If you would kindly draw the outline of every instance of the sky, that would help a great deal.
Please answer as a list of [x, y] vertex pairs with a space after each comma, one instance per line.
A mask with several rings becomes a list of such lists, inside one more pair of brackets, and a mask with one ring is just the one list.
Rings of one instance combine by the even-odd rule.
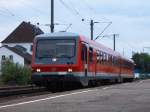
[[[145, 52], [149, 52], [150, 54], [150, 49], [144, 48], [145, 47], [150, 47], [150, 12], [149, 14], [150, 6], [150, 0], [55, 0], [55, 22], [60, 24], [55, 26], [55, 32], [63, 31], [71, 24], [73, 25], [66, 31], [77, 33], [84, 35], [88, 38], [90, 38], [90, 20], [92, 19], [96, 22], [100, 22], [94, 24], [94, 38], [98, 36], [108, 24], [109, 22], [113, 22], [101, 36], [106, 35], [119, 34], [116, 38], [116, 50], [126, 57], [131, 57], [133, 52], [143, 52], [143, 47]], [[0, 42], [4, 39], [23, 21], [32, 22], [30, 23], [35, 24], [40, 23], [39, 27], [46, 33], [50, 32], [50, 27], [44, 24], [50, 24], [50, 0], [0, 0]], [[112, 35], [108, 37], [102, 38], [102, 37], [97, 40], [96, 41], [109, 47], [113, 49], [113, 40]], [[81, 20], [84, 19], [84, 21]]]

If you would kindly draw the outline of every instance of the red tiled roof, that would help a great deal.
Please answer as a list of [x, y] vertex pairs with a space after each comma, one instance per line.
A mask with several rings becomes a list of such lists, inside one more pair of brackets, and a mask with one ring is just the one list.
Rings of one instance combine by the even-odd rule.
[[32, 43], [35, 36], [43, 33], [43, 32], [40, 28], [35, 26], [35, 25], [30, 24], [29, 22], [25, 22], [23, 21], [9, 36], [1, 42], [4, 43]]

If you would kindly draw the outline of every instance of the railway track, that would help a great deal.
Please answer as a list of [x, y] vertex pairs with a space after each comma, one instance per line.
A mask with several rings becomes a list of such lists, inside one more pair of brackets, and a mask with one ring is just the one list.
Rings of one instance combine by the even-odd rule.
[[[71, 87], [73, 86], [69, 87], [63, 88], [60, 90], [56, 90], [52, 91], [48, 90], [44, 87], [38, 87], [34, 85], [30, 85], [26, 86], [16, 86], [4, 87], [0, 87], [0, 98], [15, 96], [24, 96], [24, 95], [28, 96], [32, 95], [30, 96], [35, 95], [46, 94], [60, 92], [73, 90], [82, 89], [84, 88], [78, 87]], [[102, 83], [104, 84], [99, 84], [95, 87], [102, 87], [107, 86], [105, 87], [112, 85], [117, 84], [119, 83]], [[138, 81], [140, 80], [136, 80], [134, 81]], [[87, 87], [90, 88], [92, 87]]]
[[16, 95], [26, 94], [30, 94], [33, 93], [46, 91], [46, 88], [42, 87], [37, 87], [33, 85], [28, 85], [30, 86], [15, 86], [11, 87], [13, 86], [7, 87], [1, 87], [0, 90], [0, 98], [5, 97]]

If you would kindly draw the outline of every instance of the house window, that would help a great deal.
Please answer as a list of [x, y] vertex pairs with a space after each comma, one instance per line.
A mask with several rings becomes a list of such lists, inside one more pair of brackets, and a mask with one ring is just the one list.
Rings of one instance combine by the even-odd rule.
[[13, 55], [10, 55], [9, 58], [12, 62], [13, 60]]
[[34, 50], [33, 49], [33, 45], [30, 46], [30, 51]]
[[2, 55], [2, 60], [6, 60], [6, 59], [5, 55]]

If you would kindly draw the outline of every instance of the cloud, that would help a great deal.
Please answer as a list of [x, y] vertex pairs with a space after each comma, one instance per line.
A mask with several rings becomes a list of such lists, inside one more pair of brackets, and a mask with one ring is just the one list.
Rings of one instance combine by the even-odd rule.
[[18, 8], [24, 5], [23, 3], [22, 5], [22, 2], [27, 3], [33, 3], [29, 0], [0, 0], [0, 6], [3, 7], [16, 8]]
[[127, 0], [83, 0], [87, 2], [88, 2], [89, 5], [94, 9], [96, 13], [104, 14], [115, 15], [120, 15], [133, 16], [137, 17], [142, 16], [149, 16], [150, 14], [148, 12], [150, 5], [150, 1], [148, 0], [129, 0], [131, 1]]
[[[104, 35], [116, 33], [120, 35], [117, 40], [117, 50], [121, 52], [123, 48], [131, 53], [132, 50], [139, 51], [143, 48], [141, 46], [150, 45], [150, 35], [149, 31], [150, 27], [150, 12], [149, 14], [150, 0], [63, 0], [71, 9], [65, 8], [59, 0], [55, 0], [55, 23], [66, 24], [66, 25], [59, 25], [55, 26], [55, 31], [60, 31], [66, 29], [67, 25], [72, 23], [73, 24], [68, 31], [72, 32], [76, 32], [84, 35], [90, 38], [90, 19], [94, 19], [96, 21], [111, 21], [114, 23], [105, 31]], [[7, 35], [15, 28], [24, 20], [29, 21], [35, 25], [38, 21], [42, 24], [50, 24], [50, 0], [0, 0], [0, 25], [1, 23], [0, 30], [0, 41]], [[94, 24], [94, 36], [98, 35], [107, 24]], [[106, 38], [98, 41], [112, 48], [113, 44], [112, 42], [112, 38]], [[46, 27], [43, 25], [40, 26], [44, 31], [49, 32], [49, 27]], [[83, 18], [87, 19], [83, 22], [81, 21], [82, 17]], [[4, 8], [8, 9], [9, 11], [4, 10]], [[11, 14], [13, 12], [14, 16]]]

